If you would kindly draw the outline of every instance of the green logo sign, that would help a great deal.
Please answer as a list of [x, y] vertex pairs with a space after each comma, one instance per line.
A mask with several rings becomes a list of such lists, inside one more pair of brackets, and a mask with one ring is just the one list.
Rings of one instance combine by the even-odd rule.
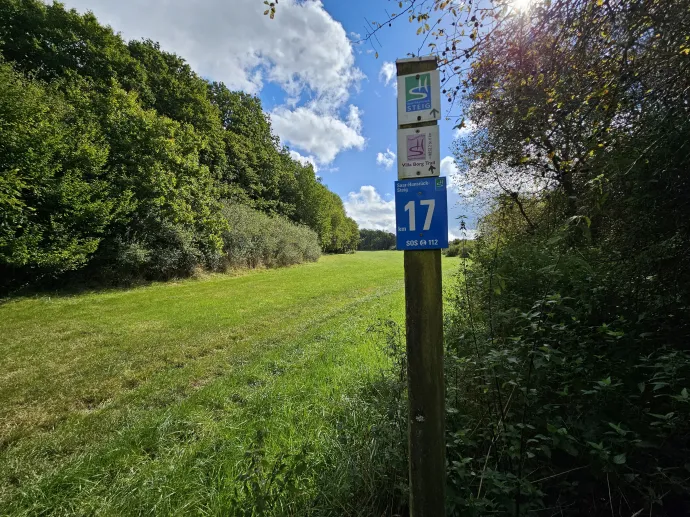
[[436, 178], [435, 182], [436, 190], [440, 190], [444, 189], [445, 185], [445, 178]]
[[405, 77], [405, 96], [406, 112], [411, 112], [425, 110], [430, 110], [432, 106], [431, 97], [431, 75], [429, 72]]

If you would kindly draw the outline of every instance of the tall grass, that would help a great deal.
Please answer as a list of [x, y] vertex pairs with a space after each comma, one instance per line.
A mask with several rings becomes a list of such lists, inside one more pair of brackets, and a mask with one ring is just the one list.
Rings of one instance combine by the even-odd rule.
[[[103, 291], [71, 296], [29, 297], [0, 305], [0, 456], [0, 515], [152, 515], [304, 516], [345, 515], [362, 517], [403, 514], [406, 500], [406, 421], [403, 349], [404, 292], [402, 254], [395, 252], [370, 252], [347, 255], [327, 255], [314, 264], [252, 272], [244, 275], [210, 275], [198, 280], [160, 283], [134, 289]], [[458, 266], [456, 259], [443, 259], [446, 273]]]

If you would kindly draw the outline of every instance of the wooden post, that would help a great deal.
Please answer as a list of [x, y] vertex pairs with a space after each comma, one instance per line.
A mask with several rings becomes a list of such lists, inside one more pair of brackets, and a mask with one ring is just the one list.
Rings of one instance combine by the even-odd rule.
[[[441, 250], [421, 250], [417, 251], [404, 251], [404, 267], [406, 310], [406, 344], [408, 363], [408, 390], [409, 412], [408, 422], [410, 509], [410, 517], [445, 517], [445, 392], [443, 368], [442, 270], [441, 272]], [[428, 60], [397, 62], [397, 75], [405, 75], [436, 70], [436, 60]], [[432, 125], [437, 122], [422, 122], [398, 127], [416, 127]]]

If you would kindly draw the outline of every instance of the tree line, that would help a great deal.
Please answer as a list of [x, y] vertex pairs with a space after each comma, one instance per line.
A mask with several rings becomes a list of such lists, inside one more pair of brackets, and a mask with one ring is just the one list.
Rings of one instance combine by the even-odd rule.
[[272, 131], [270, 121], [257, 97], [228, 89], [222, 82], [210, 82], [197, 75], [181, 57], [163, 50], [151, 40], [126, 42], [89, 13], [82, 15], [57, 3], [48, 6], [37, 0], [0, 0], [0, 239], [0, 287], [7, 288], [52, 278], [90, 277], [116, 279], [137, 270], [144, 278], [164, 278], [188, 274], [195, 268], [221, 269], [232, 253], [224, 236], [230, 226], [221, 207], [239, 204], [313, 230], [321, 248], [327, 252], [345, 252], [356, 248], [360, 237], [355, 221], [347, 217], [341, 199], [317, 178], [312, 166], [296, 162]]
[[396, 243], [396, 237], [393, 233], [381, 230], [361, 229], [359, 231], [359, 250], [366, 251], [386, 250], [395, 249]]

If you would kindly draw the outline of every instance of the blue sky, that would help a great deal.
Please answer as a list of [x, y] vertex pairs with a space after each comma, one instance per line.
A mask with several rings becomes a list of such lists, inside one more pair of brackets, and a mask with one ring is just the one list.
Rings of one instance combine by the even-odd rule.
[[[363, 227], [394, 230], [393, 184], [397, 176], [391, 152], [396, 153], [396, 106], [394, 61], [417, 51], [423, 39], [415, 34], [417, 25], [402, 19], [378, 32], [376, 46], [355, 43], [365, 34], [367, 21], [384, 21], [387, 12], [399, 11], [397, 1], [379, 0], [280, 0], [274, 21], [263, 15], [263, 0], [149, 0], [145, 3], [138, 0], [66, 0], [65, 4], [82, 12], [91, 9], [101, 22], [109, 25], [126, 39], [150, 38], [160, 42], [162, 47], [185, 58], [196, 71], [205, 77], [225, 82], [229, 87], [257, 94], [272, 119], [275, 133], [293, 150], [296, 158], [313, 163], [324, 183], [341, 196], [348, 212]], [[440, 120], [442, 175], [451, 175], [454, 170], [450, 148], [455, 132], [457, 109], [450, 121]], [[471, 209], [461, 203], [459, 195], [450, 191], [449, 200], [451, 236], [458, 236], [456, 216], [467, 215], [468, 228], [475, 228], [476, 221]]]

